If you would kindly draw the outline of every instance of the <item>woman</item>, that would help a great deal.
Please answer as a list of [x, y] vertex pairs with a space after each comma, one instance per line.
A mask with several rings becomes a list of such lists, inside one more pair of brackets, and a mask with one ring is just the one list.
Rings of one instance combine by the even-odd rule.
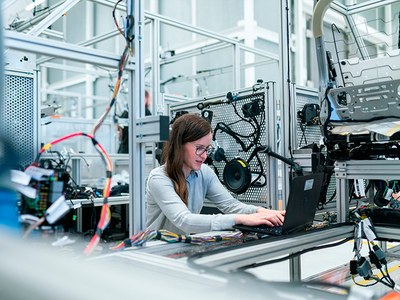
[[[234, 224], [256, 225], [265, 224], [271, 226], [283, 225], [285, 211], [270, 210], [260, 207], [244, 204], [236, 199], [225, 189], [212, 169], [208, 166], [203, 164], [211, 150], [212, 132], [211, 125], [203, 118], [194, 114], [185, 114], [177, 119], [173, 124], [169, 141], [164, 147], [163, 156], [164, 165], [154, 169], [150, 173], [147, 183], [146, 197], [147, 203], [146, 211], [147, 217], [147, 227], [153, 229], [165, 229], [175, 233], [197, 233], [218, 230], [231, 229]], [[200, 214], [205, 197], [225, 214], [209, 215]]]

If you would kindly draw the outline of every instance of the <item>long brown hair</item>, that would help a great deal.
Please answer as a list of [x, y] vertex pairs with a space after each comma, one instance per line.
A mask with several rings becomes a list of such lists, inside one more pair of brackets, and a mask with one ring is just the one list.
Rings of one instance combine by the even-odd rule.
[[175, 190], [185, 204], [188, 205], [188, 191], [185, 177], [183, 171], [183, 145], [188, 142], [192, 142], [197, 140], [212, 132], [212, 126], [202, 117], [192, 113], [181, 115], [173, 124], [169, 140], [164, 147], [162, 158], [163, 163], [166, 163], [166, 170], [167, 174], [173, 182]]

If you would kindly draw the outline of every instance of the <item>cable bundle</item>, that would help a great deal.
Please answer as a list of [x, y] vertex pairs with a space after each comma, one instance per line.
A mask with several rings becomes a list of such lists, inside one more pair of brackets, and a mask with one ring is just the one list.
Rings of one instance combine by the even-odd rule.
[[112, 250], [120, 250], [134, 246], [141, 246], [146, 242], [152, 240], [161, 240], [170, 243], [175, 243], [179, 242], [188, 243], [199, 245], [215, 242], [226, 241], [231, 240], [238, 239], [242, 237], [242, 233], [240, 232], [225, 233], [213, 236], [191, 235], [181, 235], [165, 230], [156, 230], [146, 229], [131, 237], [126, 239], [115, 246], [109, 248]]
[[137, 234], [132, 236], [133, 237], [128, 238], [121, 242], [116, 245], [117, 246], [110, 247], [111, 250], [120, 250], [134, 246], [140, 246], [146, 242], [152, 240], [157, 239], [157, 236], [159, 232], [154, 230], [147, 229]]
[[236, 232], [228, 233], [212, 236], [201, 236], [195, 235], [191, 236], [191, 242], [189, 243], [196, 244], [203, 244], [215, 242], [226, 241], [238, 239], [239, 239], [244, 235], [239, 231]]
[[195, 244], [199, 245], [204, 244], [215, 242], [226, 241], [236, 239], [242, 238], [242, 234], [240, 231], [236, 232], [229, 233], [225, 233], [218, 235], [207, 236], [199, 235], [181, 235], [177, 234], [164, 230], [159, 230], [161, 235], [160, 240], [162, 240], [170, 243], [179, 242]]
[[[388, 270], [386, 256], [383, 250], [376, 244], [373, 241], [376, 237], [373, 226], [368, 217], [360, 221], [355, 227], [354, 242], [354, 251], [355, 253], [353, 258], [350, 262], [350, 273], [353, 281], [356, 285], [366, 287], [381, 283], [388, 287], [397, 291], [400, 289], [390, 276]], [[364, 236], [367, 240], [369, 251], [368, 258], [361, 255], [361, 251], [362, 245], [361, 240]], [[372, 281], [372, 283], [364, 284], [355, 280], [358, 275], [368, 281]], [[380, 274], [373, 274], [371, 263], [380, 271]]]
[[[354, 283], [359, 286], [368, 287], [376, 284], [381, 283], [390, 288], [395, 290], [399, 290], [396, 284], [390, 276], [387, 265], [387, 261], [384, 253], [379, 246], [370, 241], [368, 242], [369, 252], [369, 262], [365, 257], [356, 255], [350, 263], [350, 272]], [[356, 282], [355, 279], [357, 275], [362, 277], [368, 281], [374, 281], [369, 284], [363, 284], [360, 282]], [[380, 274], [373, 274], [372, 270], [371, 263], [380, 271]]]
[[90, 138], [96, 150], [101, 156], [102, 160], [106, 167], [106, 181], [105, 186], [103, 192], [103, 204], [102, 208], [99, 222], [95, 233], [91, 240], [85, 249], [83, 254], [91, 254], [100, 241], [101, 234], [102, 234], [109, 224], [111, 218], [111, 214], [110, 209], [108, 203], [108, 197], [110, 196], [112, 173], [112, 163], [110, 158], [103, 146], [95, 139], [93, 135], [88, 134], [81, 132], [77, 132], [65, 136], [58, 139], [45, 145], [41, 148], [37, 157], [35, 160], [34, 165], [38, 164], [41, 154], [52, 147], [54, 145], [65, 140], [78, 136], [84, 136]]
[[86, 247], [84, 251], [84, 254], [88, 255], [92, 253], [95, 248], [98, 244], [100, 240], [100, 238], [104, 230], [106, 229], [110, 222], [111, 218], [111, 212], [108, 203], [103, 203], [99, 222], [95, 233]]
[[[114, 105], [121, 85], [122, 75], [126, 64], [127, 64], [129, 55], [133, 53], [131, 46], [134, 37], [132, 33], [134, 25], [133, 16], [127, 16], [127, 24], [124, 34], [116, 21], [115, 13], [117, 5], [123, 0], [118, 0], [113, 9], [113, 18], [119, 32], [125, 37], [126, 45], [118, 65], [118, 76], [115, 84], [111, 101], [103, 114], [98, 119], [94, 125], [91, 134], [80, 132], [78, 132], [67, 135], [45, 145], [41, 148], [37, 157], [32, 165], [38, 165], [41, 154], [52, 147], [54, 145], [65, 140], [78, 136], [84, 136], [90, 138], [96, 150], [100, 155], [102, 160], [106, 167], [106, 181], [103, 193], [103, 197], [104, 199], [99, 222], [94, 235], [85, 249], [83, 254], [91, 254], [99, 242], [102, 234], [109, 224], [111, 217], [111, 212], [108, 203], [108, 197], [110, 196], [112, 173], [112, 163], [110, 158], [103, 146], [94, 138], [98, 130], [101, 126]], [[26, 232], [25, 236], [29, 235], [32, 229]], [[36, 225], [41, 223], [38, 222]]]
[[106, 167], [106, 180], [105, 187], [103, 191], [103, 204], [102, 208], [99, 222], [95, 233], [91, 240], [85, 249], [83, 254], [90, 254], [98, 244], [102, 233], [107, 227], [109, 223], [111, 218], [111, 214], [110, 209], [108, 203], [108, 198], [110, 194], [111, 187], [112, 171], [112, 163], [110, 158], [103, 146], [95, 139], [93, 135], [88, 134], [81, 132], [76, 132], [55, 140], [43, 146], [39, 151], [39, 153], [32, 165], [38, 165], [41, 154], [56, 144], [68, 139], [78, 136], [84, 136], [90, 138], [96, 150], [100, 155]]

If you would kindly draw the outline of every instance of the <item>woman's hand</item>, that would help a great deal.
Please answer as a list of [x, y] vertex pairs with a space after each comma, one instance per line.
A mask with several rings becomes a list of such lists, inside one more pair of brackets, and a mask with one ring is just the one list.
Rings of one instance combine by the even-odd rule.
[[236, 215], [235, 220], [235, 224], [241, 224], [250, 226], [261, 225], [267, 225], [272, 227], [275, 226], [282, 226], [284, 218], [285, 212], [284, 210], [268, 210], [264, 208], [259, 208], [256, 213], [247, 215], [241, 214]]

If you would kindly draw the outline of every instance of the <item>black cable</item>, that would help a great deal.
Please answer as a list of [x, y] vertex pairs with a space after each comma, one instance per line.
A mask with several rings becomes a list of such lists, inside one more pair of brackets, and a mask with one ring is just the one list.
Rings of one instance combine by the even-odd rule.
[[[371, 249], [371, 241], [367, 242], [370, 253], [370, 261], [378, 268], [382, 275], [382, 279], [379, 281], [384, 284], [383, 279], [386, 280], [389, 287], [394, 288], [395, 284], [395, 283], [392, 279], [387, 269], [387, 266], [386, 259], [380, 261], [376, 254], [375, 249], [374, 251], [372, 247]], [[382, 261], [385, 268], [385, 272], [382, 268]], [[379, 246], [378, 249], [380, 249]]]
[[[289, 119], [288, 117], [289, 122], [288, 133], [289, 142], [288, 147], [290, 158], [293, 159], [292, 147], [291, 142], [292, 131], [291, 130], [291, 107], [292, 103], [291, 94], [291, 89], [290, 58], [290, 48], [289, 50], [290, 41], [289, 34], [290, 36], [289, 25], [290, 27], [289, 18], [289, 5], [288, 0], [286, 0], [286, 26], [287, 30], [286, 35], [286, 44], [288, 45], [287, 56], [287, 76], [288, 98], [288, 113]], [[291, 170], [292, 172], [292, 168], [291, 166]]]
[[352, 279], [355, 285], [356, 284], [358, 286], [364, 287], [368, 287], [376, 285], [378, 282], [379, 281], [375, 281], [374, 283], [363, 285], [359, 283], [356, 282], [354, 278], [354, 276]]
[[[253, 90], [252, 95], [241, 96], [229, 101], [228, 104], [231, 104], [235, 114], [239, 119], [229, 123], [219, 122], [214, 126], [212, 140], [216, 142], [218, 133], [225, 133], [232, 137], [235, 141], [240, 146], [240, 150], [244, 153], [248, 153], [252, 148], [253, 150], [246, 162], [250, 165], [250, 164], [255, 167], [256, 171], [252, 170], [252, 173], [257, 174], [256, 178], [251, 181], [251, 186], [261, 187], [266, 185], [266, 180], [259, 183], [260, 178], [265, 177], [264, 172], [263, 163], [256, 150], [257, 148], [262, 146], [260, 141], [262, 134], [262, 129], [265, 123], [265, 93], [257, 93]], [[238, 105], [241, 101], [246, 101], [250, 99], [250, 102], [246, 102], [242, 107], [242, 112], [239, 112]], [[241, 132], [245, 132], [248, 134], [242, 134], [234, 130], [239, 127]], [[251, 164], [251, 160], [256, 156], [257, 162]], [[211, 164], [215, 170], [219, 170], [212, 162]], [[227, 163], [228, 159], [224, 159], [225, 163]], [[243, 125], [247, 127], [244, 130]], [[219, 180], [224, 184], [223, 180]], [[234, 128], [231, 127], [235, 124]]]
[[[223, 130], [222, 128], [219, 128], [215, 129], [215, 131], [219, 129], [222, 131], [225, 130], [225, 132], [229, 131], [230, 135], [234, 135], [238, 137], [246, 138], [250, 138], [255, 133], [252, 133], [248, 135], [244, 135], [232, 130], [227, 124], [223, 122], [218, 122], [216, 126], [217, 127], [223, 126]], [[236, 122], [237, 123], [241, 121]]]
[[236, 124], [242, 121], [243, 120], [237, 120], [235, 121], [227, 124], [225, 125], [229, 127]]
[[224, 132], [234, 138], [236, 142], [240, 145], [243, 151], [245, 151], [247, 147], [246, 146], [243, 142], [236, 133], [237, 132], [232, 131], [229, 127], [226, 127], [225, 123], [219, 122], [214, 129], [213, 137], [213, 141], [215, 141], [218, 130], [219, 130], [222, 132]]
[[[257, 123], [255, 125], [240, 114], [237, 109], [237, 102], [235, 101], [230, 101], [229, 103], [231, 104], [234, 110], [234, 112], [240, 119], [241, 120], [249, 124], [253, 127], [254, 131], [253, 133], [248, 136], [251, 136], [256, 135], [260, 130], [260, 125], [259, 125], [256, 117], [254, 116], [249, 118], [255, 123]], [[251, 101], [256, 101], [261, 102], [264, 107], [264, 101], [265, 101], [263, 97], [259, 97], [261, 95], [253, 93], [249, 99], [256, 98]], [[261, 112], [261, 123], [265, 121], [265, 110], [264, 108]]]
[[[243, 284], [247, 288], [249, 287], [249, 283], [255, 284], [256, 283], [266, 283], [266, 281], [258, 278], [252, 274], [247, 272], [241, 272], [233, 271], [229, 273], [224, 272], [214, 268], [202, 265], [196, 264], [194, 258], [202, 258], [204, 253], [195, 253], [197, 254], [188, 257], [187, 262], [188, 266], [200, 272], [218, 276], [218, 277], [223, 278], [229, 282], [233, 283], [237, 287], [238, 284]], [[300, 282], [290, 282], [290, 287], [297, 287], [316, 288], [318, 287], [323, 288], [334, 288], [339, 289], [348, 294], [350, 291], [350, 287], [336, 285], [331, 283], [325, 282], [308, 281], [306, 282], [298, 281]], [[282, 288], [282, 290], [289, 284], [285, 282]]]
[[326, 103], [328, 111], [327, 117], [323, 125], [323, 129], [325, 140], [328, 136], [328, 122], [332, 121], [330, 120], [331, 116], [332, 110], [330, 102], [328, 98], [328, 93], [331, 88], [332, 90], [332, 87], [328, 87], [325, 92], [324, 98], [322, 102], [321, 101], [321, 110], [322, 108], [322, 103], [324, 101], [328, 102]]
[[301, 141], [300, 139], [299, 147], [301, 147], [303, 139], [304, 136], [305, 145], [309, 144], [307, 142], [305, 131], [306, 131], [306, 126], [308, 125], [302, 126], [304, 125], [300, 122], [299, 121], [299, 125], [302, 132]]
[[234, 101], [232, 101], [230, 102], [234, 109], [235, 114], [242, 120], [245, 122], [249, 123], [253, 128], [255, 130], [256, 130], [256, 126], [255, 128], [254, 125], [252, 123], [242, 116], [241, 116], [237, 110], [237, 103]]
[[88, 230], [93, 230], [93, 232], [96, 228], [97, 222], [96, 209], [94, 201], [92, 197], [89, 197], [90, 202], [91, 201], [92, 206], [91, 219], [90, 217], [91, 221], [90, 227], [92, 227]]
[[[256, 157], [260, 171], [258, 172], [253, 171], [251, 172], [259, 175], [253, 180], [252, 181], [251, 186], [254, 186], [257, 181], [263, 176], [265, 177], [263, 164], [258, 154], [259, 154], [259, 150], [257, 151], [258, 148], [255, 148], [253, 152], [247, 161], [248, 165], [254, 156], [255, 157]], [[256, 185], [259, 186], [264, 186], [266, 185], [266, 181], [261, 185]]]
[[333, 37], [333, 41], [336, 54], [337, 58], [337, 63], [339, 67], [340, 72], [342, 79], [343, 86], [345, 86], [345, 83], [342, 68], [340, 62], [339, 54], [338, 51], [336, 41], [335, 32], [334, 28], [335, 29], [340, 33], [340, 31], [338, 27], [334, 23], [331, 25], [331, 29]]
[[[257, 118], [251, 118], [252, 122], [243, 118], [241, 120], [251, 125], [253, 127], [254, 131], [248, 135], [244, 135], [237, 132], [231, 129], [228, 124], [227, 124], [223, 122], [218, 122], [214, 128], [213, 139], [215, 142], [218, 131], [224, 132], [232, 136], [241, 147], [244, 152], [248, 152], [254, 145], [259, 145], [259, 142], [261, 134], [261, 126], [256, 119]], [[247, 147], [245, 144], [240, 138], [244, 138], [249, 139], [250, 143]], [[236, 124], [241, 121], [239, 119], [239, 121], [230, 124]], [[256, 136], [252, 139], [250, 139], [254, 136]], [[254, 121], [256, 125], [253, 124]]]
[[[328, 201], [325, 202], [324, 205], [328, 204], [328, 203], [332, 202], [336, 195], [336, 189], [335, 189]], [[323, 208], [322, 206], [321, 210]]]
[[315, 251], [327, 248], [338, 246], [345, 243], [346, 242], [351, 240], [354, 238], [346, 238], [342, 240], [341, 241], [311, 248], [302, 250], [298, 252], [290, 254], [284, 257], [267, 261], [264, 262], [251, 264], [246, 266], [240, 267], [239, 270], [245, 270], [251, 268], [259, 267], [262, 266], [276, 263], [281, 262], [300, 255], [307, 253], [311, 251]]
[[112, 14], [114, 22], [120, 34], [125, 37], [125, 36], [117, 21], [115, 13], [117, 8], [118, 4], [124, 0], [118, 0], [115, 4], [113, 8]]
[[260, 145], [260, 144], [259, 140], [260, 142], [261, 132], [261, 123], [260, 125], [255, 117], [252, 117], [253, 121], [254, 122], [256, 126], [255, 137], [253, 143], [256, 146]]
[[74, 206], [74, 204], [71, 198], [68, 198], [68, 199], [70, 202], [72, 206], [73, 208]]

